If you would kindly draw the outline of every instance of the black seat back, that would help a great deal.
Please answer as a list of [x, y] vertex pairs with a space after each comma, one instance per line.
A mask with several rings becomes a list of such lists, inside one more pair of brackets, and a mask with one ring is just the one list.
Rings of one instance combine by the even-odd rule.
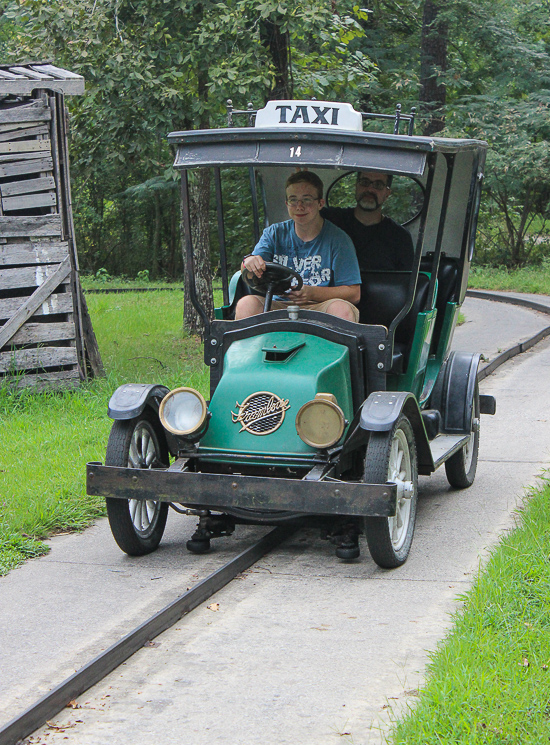
[[[411, 275], [411, 272], [397, 271], [370, 271], [361, 273], [361, 297], [359, 305], [360, 323], [382, 325], [388, 328], [406, 303]], [[429, 277], [421, 273], [418, 277], [417, 286], [413, 304], [409, 312], [399, 324], [395, 332], [394, 347], [403, 357], [403, 368], [406, 368], [414, 334], [418, 314], [425, 309], [428, 294], [429, 282]]]
[[[437, 313], [432, 340], [431, 349], [432, 354], [436, 353], [441, 334], [447, 303], [454, 299], [457, 286], [458, 274], [458, 265], [456, 259], [441, 255], [438, 273], [438, 288], [435, 306]], [[421, 271], [431, 271], [432, 255], [422, 256], [421, 265]]]

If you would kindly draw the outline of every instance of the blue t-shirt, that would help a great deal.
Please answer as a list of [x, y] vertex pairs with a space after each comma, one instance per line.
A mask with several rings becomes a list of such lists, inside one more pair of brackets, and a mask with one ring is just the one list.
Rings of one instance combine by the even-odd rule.
[[273, 224], [265, 229], [253, 252], [254, 255], [261, 255], [264, 260], [278, 263], [291, 268], [300, 274], [305, 285], [316, 286], [324, 286], [357, 285], [361, 284], [361, 277], [355, 249], [349, 236], [342, 230], [326, 219], [321, 230], [313, 240], [304, 242], [297, 236], [293, 220]]

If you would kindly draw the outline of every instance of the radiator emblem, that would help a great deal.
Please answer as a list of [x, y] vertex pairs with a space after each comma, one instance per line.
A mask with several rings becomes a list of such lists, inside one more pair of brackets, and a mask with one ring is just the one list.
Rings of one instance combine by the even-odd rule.
[[239, 413], [231, 412], [233, 423], [241, 423], [240, 432], [246, 431], [254, 435], [265, 435], [270, 434], [278, 429], [284, 421], [285, 413], [290, 407], [288, 399], [283, 399], [271, 392], [260, 391], [250, 395], [240, 404], [236, 402]]

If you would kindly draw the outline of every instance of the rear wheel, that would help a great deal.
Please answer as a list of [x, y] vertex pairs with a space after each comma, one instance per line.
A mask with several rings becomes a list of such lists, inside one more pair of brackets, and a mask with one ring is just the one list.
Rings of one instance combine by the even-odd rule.
[[[166, 468], [169, 461], [167, 447], [161, 425], [153, 413], [147, 410], [133, 420], [118, 420], [113, 423], [107, 446], [105, 465], [143, 469], [158, 468]], [[136, 556], [150, 553], [157, 548], [164, 532], [168, 509], [168, 503], [151, 500], [126, 500], [115, 498], [106, 498], [107, 512], [112, 533], [119, 547], [129, 555]]]
[[412, 542], [416, 515], [418, 484], [417, 456], [413, 430], [408, 418], [401, 415], [390, 432], [374, 432], [370, 434], [365, 463], [364, 482], [369, 483], [381, 484], [389, 481], [397, 483], [397, 498], [396, 515], [388, 518], [376, 517], [365, 518], [365, 530], [369, 550], [374, 561], [383, 568], [394, 568], [403, 564], [407, 559]]
[[447, 479], [450, 485], [457, 489], [468, 488], [474, 483], [477, 468], [480, 432], [480, 407], [479, 390], [476, 382], [471, 418], [470, 433], [468, 441], [462, 448], [445, 462], [445, 468]]

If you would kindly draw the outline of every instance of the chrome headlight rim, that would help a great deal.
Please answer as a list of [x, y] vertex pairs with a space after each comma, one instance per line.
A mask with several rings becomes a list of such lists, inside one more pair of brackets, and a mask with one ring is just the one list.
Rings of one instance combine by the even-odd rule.
[[[168, 431], [177, 436], [182, 437], [192, 436], [201, 430], [207, 418], [208, 408], [205, 399], [199, 391], [190, 387], [182, 386], [169, 391], [163, 398], [159, 407], [159, 418], [163, 427]], [[201, 406], [201, 413], [200, 418], [197, 423], [190, 428], [185, 430], [173, 428], [167, 420], [165, 414], [165, 410], [166, 406], [171, 399], [175, 397], [178, 393], [189, 393], [195, 396]]]
[[[341, 439], [344, 432], [346, 422], [344, 413], [340, 406], [337, 404], [334, 396], [327, 396], [327, 394], [318, 394], [315, 398], [303, 404], [297, 413], [295, 423], [296, 429], [299, 436], [306, 444], [316, 449], [323, 450], [332, 447]], [[300, 420], [303, 414], [311, 407], [324, 407], [328, 407], [337, 413], [339, 420], [339, 426], [337, 435], [328, 440], [319, 441], [314, 441], [303, 432], [303, 428]]]

